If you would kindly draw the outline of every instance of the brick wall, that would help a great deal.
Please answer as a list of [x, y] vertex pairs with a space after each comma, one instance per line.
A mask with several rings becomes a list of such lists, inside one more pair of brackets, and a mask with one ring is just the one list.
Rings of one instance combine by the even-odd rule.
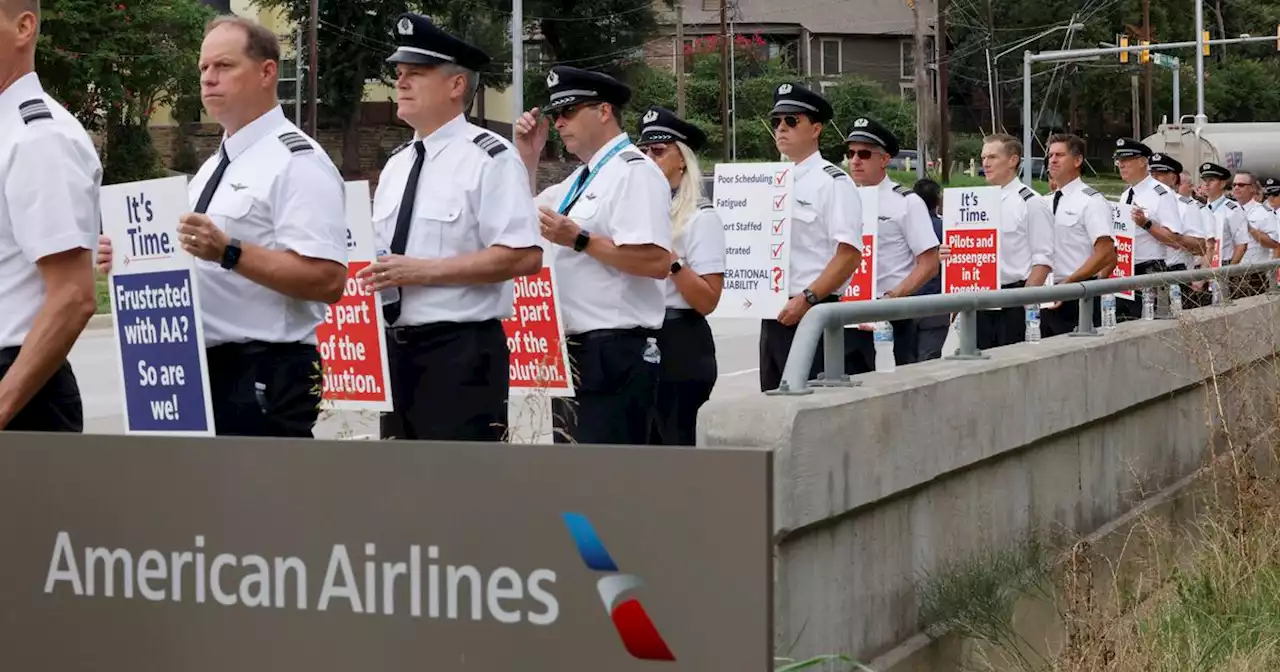
[[[646, 43], [643, 48], [644, 57], [647, 64], [651, 67], [675, 73], [676, 59], [674, 48], [675, 36], [665, 36]], [[683, 55], [682, 48], [679, 53]]]

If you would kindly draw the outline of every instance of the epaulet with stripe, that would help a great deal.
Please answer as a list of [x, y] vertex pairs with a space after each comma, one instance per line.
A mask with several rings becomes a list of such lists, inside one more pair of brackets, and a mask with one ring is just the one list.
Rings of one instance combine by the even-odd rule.
[[913, 193], [910, 189], [902, 185], [898, 184], [893, 187], [894, 192], [905, 197]]
[[473, 138], [473, 142], [491, 157], [495, 157], [509, 148], [494, 134], [487, 132], [483, 132]]
[[1181, 195], [1178, 197], [1179, 201], [1185, 204], [1197, 202], [1189, 196]]
[[44, 100], [38, 98], [23, 102], [19, 106], [20, 114], [25, 124], [30, 124], [36, 121], [44, 119], [50, 120], [54, 117]]
[[1091, 187], [1086, 187], [1082, 190], [1085, 195], [1090, 196], [1101, 196], [1101, 192], [1100, 192], [1095, 189]]
[[715, 210], [711, 200], [706, 198], [698, 198], [698, 208], [701, 210]]
[[1157, 194], [1162, 196], [1169, 192], [1165, 187], [1160, 185], [1156, 185], [1154, 189]]
[[1036, 196], [1036, 192], [1024, 185], [1021, 188], [1018, 193], [1024, 201], [1028, 201]]
[[628, 149], [620, 152], [620, 156], [622, 156], [627, 163], [637, 163], [645, 161], [645, 157], [641, 154], [639, 152]]
[[1225, 201], [1226, 208], [1227, 207], [1230, 209], [1236, 209], [1240, 207], [1237, 203], [1229, 199]]
[[278, 136], [280, 141], [293, 153], [314, 152], [314, 147], [302, 135], [296, 132], [287, 132]]
[[830, 175], [835, 179], [846, 178], [848, 177], [846, 173], [838, 167], [834, 165], [829, 164], [824, 167], [824, 171]]
[[411, 139], [398, 146], [389, 153], [388, 158], [397, 154], [408, 147], [413, 144], [414, 140]]

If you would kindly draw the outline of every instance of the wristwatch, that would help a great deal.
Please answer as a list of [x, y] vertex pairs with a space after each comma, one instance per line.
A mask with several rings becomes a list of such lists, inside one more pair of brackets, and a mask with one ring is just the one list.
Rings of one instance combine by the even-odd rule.
[[590, 235], [585, 231], [580, 231], [575, 240], [573, 245], [573, 249], [578, 252], [582, 252], [588, 245], [590, 240]]
[[223, 269], [232, 270], [239, 262], [242, 250], [240, 241], [233, 237], [228, 243], [224, 250], [220, 264]]
[[670, 267], [670, 274], [673, 275], [677, 274], [683, 267], [683, 259], [678, 259], [672, 263]]
[[1152, 227], [1153, 223], [1149, 219], [1145, 221], [1145, 223], [1140, 225], [1140, 227], [1144, 230], [1148, 230]]
[[806, 288], [806, 289], [802, 291], [807, 303], [812, 306], [818, 304], [820, 301], [818, 296], [810, 289]]

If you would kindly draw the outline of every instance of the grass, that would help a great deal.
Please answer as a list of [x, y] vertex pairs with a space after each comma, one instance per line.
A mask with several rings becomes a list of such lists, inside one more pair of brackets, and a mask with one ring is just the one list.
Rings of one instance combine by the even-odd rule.
[[97, 273], [95, 277], [96, 287], [96, 314], [109, 314], [111, 311], [111, 304], [109, 292], [109, 282], [106, 276]]

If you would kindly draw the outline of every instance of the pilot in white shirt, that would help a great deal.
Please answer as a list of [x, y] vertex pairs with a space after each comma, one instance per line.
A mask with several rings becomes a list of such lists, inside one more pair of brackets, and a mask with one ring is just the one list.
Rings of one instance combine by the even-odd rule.
[[[1062, 186], [1054, 192], [1052, 202], [1055, 227], [1053, 273], [1056, 285], [1095, 279], [1116, 265], [1116, 252], [1112, 229], [1111, 206], [1101, 193], [1085, 184], [1080, 177], [1084, 159], [1085, 143], [1075, 135], [1060, 134], [1049, 137], [1049, 170], [1056, 183]], [[1067, 301], [1042, 312], [1042, 334], [1046, 337], [1070, 333], [1076, 329], [1079, 319], [1079, 302]], [[1101, 324], [1101, 301], [1094, 300], [1091, 319], [1095, 328]]]
[[[1204, 253], [1207, 240], [1211, 237], [1210, 230], [1211, 214], [1197, 200], [1185, 195], [1177, 195], [1178, 216], [1182, 226], [1177, 245], [1167, 245], [1168, 254], [1166, 260], [1167, 270], [1174, 272], [1198, 268], [1200, 257]], [[1177, 159], [1166, 154], [1156, 153], [1149, 160], [1150, 175], [1174, 193], [1179, 193], [1183, 179], [1183, 166]], [[1198, 303], [1198, 293], [1192, 285], [1184, 282], [1180, 286], [1183, 307], [1196, 307]]]
[[[644, 444], [649, 441], [662, 357], [656, 338], [665, 318], [665, 282], [671, 262], [670, 186], [659, 167], [635, 148], [622, 128], [620, 114], [632, 94], [628, 86], [607, 75], [559, 65], [548, 74], [549, 103], [544, 110], [552, 119], [566, 147], [585, 164], [560, 183], [548, 188], [536, 197], [543, 237], [550, 241], [570, 359], [574, 366], [575, 398], [552, 400], [555, 441], [594, 444]], [[535, 117], [536, 109], [524, 114], [517, 124], [517, 145], [532, 181], [548, 129], [547, 121]]]
[[12, 28], [13, 42], [0, 45], [0, 71], [18, 77], [0, 89], [0, 316], [0, 431], [83, 432], [83, 408], [76, 378], [66, 357], [96, 308], [92, 256], [99, 227], [99, 193], [103, 171], [91, 140], [79, 122], [43, 90], [38, 76], [32, 71], [38, 34], [38, 9], [22, 11], [23, 3], [0, 3], [0, 19]]
[[[1253, 264], [1268, 261], [1272, 258], [1273, 250], [1280, 247], [1280, 234], [1276, 230], [1276, 214], [1266, 203], [1262, 202], [1263, 190], [1256, 177], [1251, 173], [1240, 171], [1233, 178], [1233, 194], [1242, 205], [1246, 215], [1248, 239], [1245, 252], [1240, 263], [1245, 264]], [[1269, 286], [1268, 273], [1249, 273], [1236, 279], [1238, 296], [1251, 296], [1265, 293]]]
[[394, 410], [381, 417], [382, 439], [472, 441], [501, 441], [507, 432], [510, 379], [510, 353], [502, 320], [513, 315], [513, 277], [537, 274], [543, 268], [537, 220], [525, 168], [507, 140], [467, 122], [465, 115], [478, 86], [478, 72], [491, 61], [483, 51], [442, 31], [422, 15], [405, 14], [397, 22], [398, 49], [387, 60], [397, 66], [398, 116], [416, 130], [414, 139], [396, 152], [384, 167], [373, 201], [373, 223], [381, 259], [357, 273], [361, 282], [391, 298], [382, 307], [388, 331], [387, 343]]
[[[346, 227], [343, 179], [321, 146], [285, 118], [273, 86], [263, 88], [258, 81], [264, 61], [279, 61], [279, 47], [273, 32], [250, 20], [231, 16], [214, 19], [203, 43], [200, 58], [201, 84], [207, 111], [226, 131], [220, 147], [202, 166], [187, 187], [193, 210], [176, 225], [183, 248], [195, 258], [195, 275], [199, 290], [215, 428], [218, 435], [312, 437], [320, 406], [322, 363], [317, 347], [316, 329], [326, 316], [326, 305], [340, 301], [346, 284]], [[111, 241], [100, 242], [99, 267], [111, 266]], [[272, 45], [265, 55], [247, 51], [249, 33], [254, 43]]]
[[[1205, 188], [1208, 207], [1214, 216], [1214, 228], [1217, 245], [1215, 256], [1219, 266], [1241, 263], [1251, 238], [1246, 210], [1230, 197], [1227, 187], [1233, 184], [1231, 171], [1217, 164], [1208, 162], [1200, 165], [1200, 176]], [[1210, 282], [1219, 286], [1222, 294], [1228, 296], [1237, 294], [1242, 281], [1236, 277]]]
[[[919, 196], [888, 178], [886, 170], [889, 162], [899, 152], [899, 142], [891, 131], [875, 120], [866, 117], [855, 120], [851, 131], [845, 139], [851, 174], [858, 187], [875, 187], [878, 195], [878, 222], [876, 248], [877, 286], [882, 298], [910, 297], [939, 272], [939, 242], [927, 207]], [[890, 322], [893, 328], [895, 363], [900, 366], [915, 363], [918, 352], [918, 317]], [[858, 328], [846, 328], [846, 339], [856, 342], [863, 355], [862, 362], [851, 373], [859, 373], [875, 370], [875, 353], [872, 333]]]
[[[1180, 246], [1183, 226], [1178, 209], [1176, 193], [1151, 175], [1149, 162], [1154, 153], [1149, 147], [1136, 140], [1124, 138], [1118, 140], [1114, 154], [1121, 176], [1129, 185], [1120, 196], [1121, 207], [1133, 206], [1132, 217], [1136, 226], [1133, 249], [1135, 275], [1166, 272], [1169, 248]], [[1141, 305], [1136, 292], [1135, 300], [1119, 299], [1117, 303], [1117, 315], [1119, 322], [1141, 318]]]

